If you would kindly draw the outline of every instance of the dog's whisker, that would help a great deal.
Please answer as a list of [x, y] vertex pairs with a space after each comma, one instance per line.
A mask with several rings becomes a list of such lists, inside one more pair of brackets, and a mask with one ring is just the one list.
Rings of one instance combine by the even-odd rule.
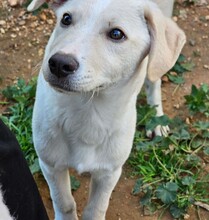
[[35, 65], [36, 66], [32, 68], [32, 72], [31, 75], [33, 75], [37, 74], [37, 72], [41, 69], [42, 63], [42, 61], [41, 61]]
[[[86, 101], [86, 105], [90, 103], [93, 99], [94, 98], [95, 90], [93, 90], [91, 95], [87, 102]], [[86, 94], [87, 94], [87, 93], [86, 92]]]

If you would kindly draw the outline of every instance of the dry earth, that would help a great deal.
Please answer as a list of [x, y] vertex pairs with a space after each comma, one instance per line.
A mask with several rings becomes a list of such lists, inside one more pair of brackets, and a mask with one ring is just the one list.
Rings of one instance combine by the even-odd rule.
[[[35, 16], [26, 12], [24, 7], [11, 8], [6, 0], [1, 0], [0, 5], [0, 88], [4, 88], [7, 85], [14, 83], [18, 77], [22, 77], [28, 79], [37, 74], [43, 55], [45, 46], [50, 35], [54, 22], [54, 16], [52, 12], [45, 10]], [[185, 7], [180, 0], [176, 2], [174, 14], [174, 18], [186, 33], [187, 37], [187, 43], [183, 51], [184, 56], [195, 64], [195, 68], [190, 72], [185, 74], [185, 78], [186, 82], [181, 86], [177, 86], [169, 82], [164, 77], [163, 90], [163, 101], [165, 113], [172, 117], [176, 115], [181, 116], [184, 120], [189, 119], [190, 124], [194, 120], [189, 116], [184, 104], [184, 95], [189, 94], [192, 83], [199, 87], [203, 82], [209, 84], [209, 5], [205, 4], [186, 6]], [[139, 197], [131, 195], [131, 193], [135, 180], [130, 177], [130, 171], [127, 164], [125, 168], [122, 176], [112, 195], [107, 215], [107, 220], [136, 220], [140, 219], [149, 220], [157, 220], [159, 213], [157, 213], [153, 216], [144, 216], [143, 210], [139, 204]], [[81, 215], [84, 206], [87, 200], [89, 179], [88, 175], [77, 176], [81, 183], [81, 187], [74, 193], [75, 198], [77, 202], [79, 215]], [[35, 179], [37, 183], [50, 218], [53, 219], [53, 211], [47, 185], [42, 176], [36, 174]], [[192, 208], [189, 212], [187, 219], [192, 220], [209, 220], [209, 213], [200, 208], [199, 217], [195, 208]], [[171, 216], [166, 213], [162, 220], [172, 220]], [[0, 110], [1, 112], [6, 108], [1, 105]], [[3, 100], [3, 98], [0, 93], [0, 99]], [[208, 3], [205, 1], [200, 1], [203, 3]]]

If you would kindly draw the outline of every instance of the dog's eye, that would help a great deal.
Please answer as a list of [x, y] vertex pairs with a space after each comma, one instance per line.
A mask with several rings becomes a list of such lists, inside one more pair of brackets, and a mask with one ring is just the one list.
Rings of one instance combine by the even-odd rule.
[[71, 25], [72, 21], [72, 16], [70, 14], [66, 13], [65, 13], [62, 18], [61, 23], [66, 26], [67, 26]]
[[117, 41], [122, 40], [126, 38], [125, 34], [121, 30], [116, 28], [117, 29], [113, 29], [108, 33], [108, 37], [112, 39], [112, 40], [116, 40]]

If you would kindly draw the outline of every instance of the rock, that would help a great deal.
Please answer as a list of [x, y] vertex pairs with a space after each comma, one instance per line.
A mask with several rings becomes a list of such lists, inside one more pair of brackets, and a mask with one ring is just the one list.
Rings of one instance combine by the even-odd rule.
[[47, 17], [45, 13], [41, 13], [40, 16], [39, 16], [42, 21], [46, 21]]
[[175, 72], [173, 71], [169, 73], [171, 74], [169, 75], [175, 76], [179, 75]]
[[12, 7], [14, 7], [18, 5], [22, 5], [24, 1], [25, 0], [8, 0], [9, 5]]
[[167, 76], [165, 74], [162, 78], [162, 82], [169, 82], [169, 80]]
[[172, 17], [173, 21], [177, 22], [178, 21], [178, 17], [177, 16], [173, 16], [173, 19]]
[[11, 36], [10, 34], [11, 38], [16, 38], [18, 36], [15, 34], [11, 34]]
[[0, 26], [4, 26], [6, 23], [6, 21], [4, 20], [0, 20]]
[[192, 39], [189, 39], [189, 45], [191, 46], [195, 46], [196, 45], [196, 41]]
[[50, 25], [54, 24], [53, 23], [53, 21], [54, 20], [51, 19], [47, 20], [47, 23]]
[[44, 50], [42, 48], [38, 50], [38, 54], [40, 57], [44, 54]]
[[0, 32], [1, 34], [5, 34], [5, 30], [2, 28], [0, 28]]
[[22, 26], [26, 24], [26, 21], [24, 20], [22, 20], [17, 23], [21, 26]]
[[204, 65], [203, 68], [205, 69], [209, 69], [209, 65]]

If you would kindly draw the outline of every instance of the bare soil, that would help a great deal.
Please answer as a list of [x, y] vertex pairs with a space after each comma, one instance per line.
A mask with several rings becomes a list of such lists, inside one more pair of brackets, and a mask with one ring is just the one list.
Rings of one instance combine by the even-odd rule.
[[[19, 76], [28, 80], [37, 74], [44, 53], [44, 49], [54, 24], [54, 16], [52, 12], [48, 10], [44, 10], [35, 16], [26, 12], [24, 7], [11, 8], [8, 4], [6, 0], [1, 0], [0, 5], [0, 89], [15, 82]], [[178, 86], [168, 81], [165, 77], [162, 88], [163, 94], [163, 101], [165, 113], [171, 117], [179, 116], [193, 124], [193, 118], [190, 117], [186, 109], [184, 96], [190, 93], [192, 83], [199, 87], [203, 83], [209, 83], [209, 4], [192, 5], [188, 6], [183, 5], [182, 0], [177, 0], [174, 14], [174, 18], [187, 35], [187, 42], [182, 52], [186, 58], [195, 64], [195, 68], [190, 72], [184, 74], [185, 82], [182, 86]], [[131, 194], [132, 189], [136, 180], [130, 176], [131, 171], [126, 163], [122, 176], [112, 195], [109, 208], [107, 214], [107, 220], [136, 220], [140, 219], [149, 220], [158, 220], [159, 212], [152, 216], [145, 216], [143, 208], [139, 205], [139, 197]], [[73, 171], [71, 171], [78, 179], [81, 183], [81, 187], [77, 191], [73, 193], [77, 203], [78, 213], [80, 217], [83, 209], [87, 201], [88, 193], [89, 175], [83, 175], [79, 176]], [[54, 215], [48, 188], [46, 183], [41, 175], [34, 175], [36, 181], [50, 218], [52, 220]], [[185, 219], [194, 220], [209, 220], [209, 212], [200, 208], [198, 213], [195, 207], [192, 207]], [[167, 212], [161, 219], [163, 220], [171, 220], [173, 219]], [[6, 109], [3, 105], [0, 108], [0, 113]], [[0, 101], [4, 100], [0, 93]], [[202, 0], [202, 3], [207, 2]]]

